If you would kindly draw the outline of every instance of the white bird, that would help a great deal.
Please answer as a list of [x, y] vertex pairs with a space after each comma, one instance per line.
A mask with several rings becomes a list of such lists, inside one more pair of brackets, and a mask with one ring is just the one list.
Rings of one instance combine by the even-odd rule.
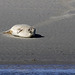
[[26, 24], [19, 24], [15, 25], [11, 28], [3, 33], [6, 34], [10, 34], [14, 36], [25, 37], [31, 37], [35, 35], [36, 29], [33, 27]]

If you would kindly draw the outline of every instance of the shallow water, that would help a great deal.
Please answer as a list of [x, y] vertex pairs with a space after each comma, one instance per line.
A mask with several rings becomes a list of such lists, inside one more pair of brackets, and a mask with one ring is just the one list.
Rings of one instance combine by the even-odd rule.
[[0, 75], [38, 75], [36, 74], [41, 75], [74, 75], [75, 73], [75, 65], [0, 65]]

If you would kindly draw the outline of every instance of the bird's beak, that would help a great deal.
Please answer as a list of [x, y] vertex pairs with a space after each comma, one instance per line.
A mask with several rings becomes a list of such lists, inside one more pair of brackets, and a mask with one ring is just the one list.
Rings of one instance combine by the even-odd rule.
[[12, 32], [14, 31], [8, 30], [4, 32], [2, 33], [4, 34], [12, 34]]

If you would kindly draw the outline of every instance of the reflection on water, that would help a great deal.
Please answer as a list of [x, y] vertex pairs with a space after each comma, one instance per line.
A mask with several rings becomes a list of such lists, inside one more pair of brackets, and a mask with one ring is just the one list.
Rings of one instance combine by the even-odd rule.
[[75, 73], [75, 65], [0, 65], [0, 75], [74, 75]]

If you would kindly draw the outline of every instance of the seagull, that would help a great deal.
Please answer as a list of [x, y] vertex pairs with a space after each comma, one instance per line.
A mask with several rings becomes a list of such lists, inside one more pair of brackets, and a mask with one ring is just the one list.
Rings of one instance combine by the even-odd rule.
[[15, 25], [8, 30], [3, 32], [5, 34], [10, 34], [14, 36], [22, 37], [29, 38], [33, 36], [35, 36], [36, 30], [35, 28], [29, 25], [25, 24], [18, 24], [16, 25]]

